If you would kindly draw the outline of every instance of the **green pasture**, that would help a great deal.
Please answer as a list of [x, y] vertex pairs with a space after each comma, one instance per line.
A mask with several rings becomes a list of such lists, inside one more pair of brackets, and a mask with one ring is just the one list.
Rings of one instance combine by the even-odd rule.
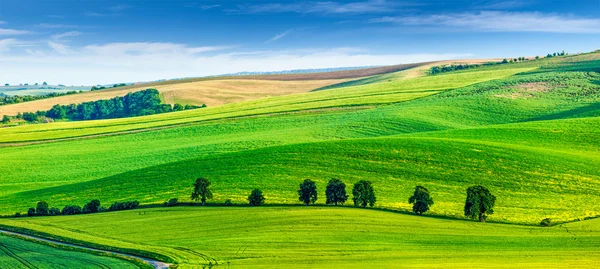
[[335, 207], [298, 206], [294, 207], [268, 207], [185, 207], [145, 209], [87, 215], [0, 220], [1, 224], [17, 226], [40, 232], [49, 233], [72, 239], [119, 248], [132, 248], [165, 254], [177, 262], [181, 269], [202, 268], [208, 264], [218, 264], [217, 268], [451, 268], [594, 268], [600, 261], [600, 254], [596, 249], [600, 241], [600, 220], [593, 220], [547, 228], [501, 224], [469, 222], [386, 212], [376, 210]]

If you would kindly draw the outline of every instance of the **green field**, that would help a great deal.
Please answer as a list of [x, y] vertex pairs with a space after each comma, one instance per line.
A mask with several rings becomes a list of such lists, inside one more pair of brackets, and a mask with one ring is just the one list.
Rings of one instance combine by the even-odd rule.
[[[599, 220], [589, 220], [548, 228], [532, 227], [547, 217], [558, 223], [582, 220], [600, 215], [600, 54], [595, 53], [492, 66], [406, 79], [404, 71], [367, 78], [308, 93], [266, 98], [203, 109], [132, 118], [30, 125], [0, 129], [0, 157], [0, 214], [24, 212], [41, 199], [58, 208], [99, 199], [105, 207], [116, 201], [139, 200], [142, 204], [161, 203], [173, 197], [189, 203], [193, 180], [201, 176], [211, 179], [214, 199], [208, 202], [221, 204], [228, 199], [241, 205], [253, 188], [261, 188], [269, 204], [283, 204], [264, 208], [227, 207], [150, 209], [79, 216], [39, 218], [1, 219], [0, 224], [17, 226], [109, 246], [150, 251], [166, 255], [188, 267], [215, 262], [243, 267], [403, 267], [501, 267], [516, 264], [526, 268], [591, 267], [597, 263]], [[306, 177], [316, 181], [319, 192], [318, 204], [323, 206], [325, 185], [332, 178], [341, 178], [350, 187], [359, 180], [372, 180], [377, 197], [376, 208], [410, 212], [408, 199], [417, 184], [428, 187], [435, 202], [426, 218], [373, 210], [324, 207], [298, 207], [297, 187]], [[497, 197], [495, 213], [487, 219], [495, 223], [479, 224], [462, 220], [466, 187], [483, 184]], [[466, 258], [466, 251], [478, 259]]]
[[150, 209], [88, 215], [8, 220], [0, 220], [2, 224], [16, 225], [34, 230], [105, 245], [139, 249], [163, 253], [177, 261], [180, 269], [197, 268], [209, 263], [219, 263], [218, 268], [380, 268], [386, 267], [429, 268], [516, 268], [590, 268], [600, 262], [600, 253], [596, 250], [600, 241], [600, 224], [598, 220], [567, 224], [559, 227], [544, 228], [490, 223], [485, 224], [400, 214], [373, 210], [333, 207], [309, 207], [298, 206], [253, 208], [245, 207], [178, 207], [166, 209]]
[[4, 269], [37, 268], [41, 269], [64, 268], [133, 268], [139, 268], [131, 263], [114, 258], [103, 257], [85, 253], [59, 249], [3, 235], [0, 235], [0, 267]]

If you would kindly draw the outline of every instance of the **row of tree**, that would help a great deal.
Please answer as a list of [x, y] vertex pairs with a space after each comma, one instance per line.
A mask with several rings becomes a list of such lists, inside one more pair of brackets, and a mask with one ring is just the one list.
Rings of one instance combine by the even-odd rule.
[[[100, 201], [96, 199], [89, 202], [82, 207], [77, 205], [67, 205], [61, 210], [55, 207], [50, 208], [47, 202], [43, 201], [38, 202], [35, 208], [29, 208], [27, 212], [27, 216], [46, 216], [67, 215], [86, 214], [99, 212], [124, 210], [137, 208], [139, 205], [139, 201], [116, 202], [112, 204], [109, 208], [102, 207]], [[21, 213], [16, 213], [15, 216], [19, 217]]]
[[[493, 214], [493, 208], [495, 204], [496, 198], [488, 189], [482, 186], [472, 186], [467, 189], [467, 195], [464, 208], [464, 216], [474, 219], [477, 218], [480, 222], [484, 222], [488, 215]], [[362, 180], [354, 184], [352, 192], [354, 206], [361, 207], [374, 206], [376, 202], [376, 198], [374, 189], [370, 181]], [[412, 209], [414, 213], [421, 215], [429, 210], [434, 202], [428, 189], [422, 186], [416, 186], [413, 195], [409, 197], [408, 202], [413, 205]], [[326, 204], [343, 205], [349, 197], [346, 192], [346, 184], [338, 179], [331, 179], [328, 183], [325, 191], [326, 199]], [[314, 204], [318, 199], [318, 193], [316, 183], [310, 179], [306, 179], [299, 185], [298, 194], [299, 201], [306, 205]], [[191, 195], [191, 199], [196, 201], [200, 200], [203, 206], [208, 199], [212, 199], [213, 195], [210, 189], [211, 182], [207, 179], [202, 177], [197, 179], [193, 185], [193, 190]], [[254, 189], [247, 198], [251, 206], [258, 206], [263, 205], [265, 201], [265, 197], [260, 189]], [[172, 206], [178, 202], [176, 199]]]
[[102, 85], [92, 86], [91, 91], [101, 90], [109, 88], [111, 88], [124, 87], [128, 85], [124, 83], [119, 83], [121, 84], [115, 84], [111, 87], [101, 86]]
[[60, 92], [56, 92], [39, 95], [5, 95], [1, 93], [0, 94], [0, 106], [3, 105], [11, 104], [20, 103], [38, 100], [50, 98], [57, 97], [65, 95], [69, 95], [79, 93], [83, 91], [69, 91], [64, 93]]

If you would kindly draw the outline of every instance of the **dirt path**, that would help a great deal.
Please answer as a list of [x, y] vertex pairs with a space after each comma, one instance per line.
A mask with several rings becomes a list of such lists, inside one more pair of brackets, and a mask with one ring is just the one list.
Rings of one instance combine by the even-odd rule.
[[54, 240], [20, 233], [13, 232], [1, 229], [0, 230], [0, 234], [14, 235], [14, 236], [31, 239], [44, 242], [75, 248], [100, 253], [107, 253], [115, 255], [138, 259], [144, 261], [152, 266], [156, 269], [169, 269], [170, 264], [155, 260], [147, 258], [137, 256], [123, 253], [98, 249], [94, 248], [81, 246]]

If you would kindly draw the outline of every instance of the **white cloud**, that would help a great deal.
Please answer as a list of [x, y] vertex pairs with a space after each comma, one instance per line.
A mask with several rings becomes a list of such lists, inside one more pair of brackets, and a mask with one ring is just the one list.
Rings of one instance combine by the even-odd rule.
[[5, 21], [1, 21], [0, 19], [0, 24], [5, 24], [6, 22]]
[[6, 83], [15, 83], [24, 81], [41, 80], [52, 81], [63, 84], [88, 85], [122, 82], [148, 81], [171, 78], [194, 77], [246, 71], [271, 71], [297, 69], [376, 65], [386, 65], [467, 57], [471, 55], [458, 54], [372, 54], [362, 49], [352, 48], [288, 50], [284, 51], [230, 52], [215, 53], [215, 51], [228, 47], [191, 47], [183, 44], [167, 43], [113, 43], [102, 45], [93, 45], [76, 49], [51, 41], [49, 45], [55, 52], [49, 53], [40, 53], [33, 51], [28, 54], [19, 55], [12, 53], [0, 55], [0, 69], [4, 78], [10, 78]]
[[600, 19], [586, 18], [582, 18], [552, 14], [548, 14], [537, 12], [514, 12], [492, 11], [483, 11], [474, 13], [460, 13], [419, 16], [393, 17], [386, 17], [370, 20], [374, 23], [393, 23], [402, 25], [415, 26], [448, 27], [459, 30], [490, 32], [542, 32], [565, 33], [600, 33]]
[[11, 47], [19, 43], [18, 42], [16, 39], [12, 38], [8, 39], [0, 39], [0, 52], [9, 51]]
[[68, 28], [76, 28], [80, 27], [76, 25], [63, 24], [45, 23], [41, 23], [37, 25], [36, 26], [36, 27], [43, 28], [51, 29]]
[[292, 29], [285, 31], [276, 35], [270, 39], [265, 42], [266, 43], [270, 43], [278, 40], [286, 36], [292, 32], [294, 30]]
[[0, 36], [6, 36], [13, 35], [11, 36], [18, 35], [22, 35], [29, 34], [32, 32], [24, 30], [10, 29], [0, 28]]
[[397, 6], [407, 6], [418, 5], [410, 2], [404, 2], [380, 0], [368, 0], [366, 1], [344, 2], [324, 1], [308, 2], [282, 3], [276, 3], [249, 5], [240, 5], [237, 10], [233, 10], [233, 12], [246, 13], [311, 13], [334, 14], [355, 13], [353, 14], [376, 13], [385, 13], [393, 11]]

